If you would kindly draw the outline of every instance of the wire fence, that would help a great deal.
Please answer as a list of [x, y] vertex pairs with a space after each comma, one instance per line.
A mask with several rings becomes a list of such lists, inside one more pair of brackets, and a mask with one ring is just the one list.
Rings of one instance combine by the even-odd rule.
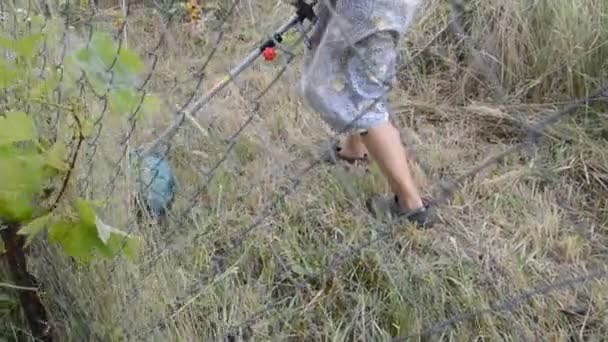
[[[234, 162], [235, 151], [248, 129], [262, 140], [266, 139], [258, 123], [264, 121], [267, 106], [278, 105], [283, 79], [292, 70], [312, 27], [301, 11], [281, 25], [266, 25], [264, 33], [256, 32], [262, 42], [257, 44], [251, 41], [243, 43], [252, 48], [232, 70], [210, 71], [213, 61], [221, 59], [228, 47], [224, 45], [226, 31], [237, 14], [246, 17], [251, 2], [233, 1], [223, 7], [224, 11], [214, 29], [217, 34], [205, 47], [205, 56], [196, 56], [196, 72], [167, 86], [159, 66], [171, 54], [171, 32], [178, 15], [176, 0], [157, 4], [156, 15], [163, 19], [157, 28], [157, 41], [142, 45], [152, 47], [145, 52], [147, 70], [136, 81], [137, 104], [117, 123], [112, 117], [112, 92], [120, 88], [113, 74], [127, 42], [126, 29], [132, 36], [136, 30], [132, 6], [125, 3], [114, 36], [117, 48], [108, 67], [98, 71], [105, 83], [100, 88], [84, 70], [75, 82], [82, 101], [93, 115], [92, 135], [86, 139], [82, 134], [71, 144], [73, 160], [84, 166], [73, 174], [79, 179], [75, 191], [81, 198], [104, 199], [103, 216], [125, 218], [120, 225], [129, 233], [147, 234], [147, 226], [134, 215], [129, 153], [136, 149], [144, 152], [162, 151], [163, 156], [188, 159], [193, 157], [184, 154], [184, 149], [195, 148], [207, 149], [204, 172], [193, 162], [181, 163], [180, 175], [189, 175], [189, 181], [178, 180], [175, 205], [168, 215], [167, 227], [183, 229], [178, 233], [147, 236], [145, 258], [135, 271], [118, 256], [103, 266], [108, 272], [99, 275], [99, 284], [111, 284], [119, 279], [131, 285], [112, 300], [120, 302], [120, 308], [109, 320], [113, 325], [122, 327], [129, 340], [149, 340], [175, 324], [183, 315], [194, 315], [189, 311], [204, 294], [239, 272], [236, 261], [254, 234], [270, 234], [281, 228], [270, 219], [288, 205], [290, 196], [306, 196], [301, 186], [325, 165], [325, 153], [302, 161], [295, 158], [275, 167], [268, 175], [248, 184], [249, 189], [234, 189], [231, 195], [241, 199], [258, 198], [256, 210], [241, 209], [246, 220], [233, 219], [229, 222], [220, 223], [229, 209], [221, 210], [221, 194], [205, 203], [201, 200], [211, 192], [216, 181], [229, 169], [237, 173], [247, 167]], [[334, 251], [327, 251], [323, 263], [305, 277], [296, 277], [293, 265], [275, 251], [273, 258], [280, 266], [279, 276], [289, 280], [296, 292], [310, 299], [307, 303], [293, 303], [293, 292], [270, 299], [257, 311], [245, 315], [235, 324], [234, 318], [217, 330], [216, 340], [246, 339], [243, 333], [262, 320], [288, 326], [298, 317], [305, 316], [318, 301], [332, 291], [336, 280], [349, 281], [339, 271], [350, 262], [381, 243], [389, 241], [404, 233], [402, 229], [364, 214], [369, 234], [362, 243], [339, 242]], [[3, 16], [22, 7], [27, 19], [35, 13], [47, 13], [40, 29], [44, 31], [54, 18], [46, 12], [63, 12], [60, 46], [43, 45], [39, 58], [41, 79], [48, 66], [62, 70], [66, 57], [75, 45], [92, 46], [96, 31], [108, 30], [108, 19], [102, 15], [99, 4], [93, 7], [97, 12], [86, 16], [80, 11], [78, 24], [72, 23], [71, 1], [57, 8], [50, 1], [28, 2], [29, 7], [12, 0], [6, 8], [1, 8]], [[570, 101], [563, 109], [543, 115], [541, 120], [526, 126], [527, 137], [504, 151], [488, 158], [448, 182], [437, 182], [431, 191], [432, 205], [442, 208], [467, 181], [512, 155], [540, 144], [540, 138], [561, 119], [586, 105], [603, 100], [608, 88], [606, 84], [583, 98]], [[450, 327], [466, 321], [475, 321], [485, 315], [515, 311], [519, 305], [537, 296], [544, 296], [606, 276], [605, 266], [595, 270], [561, 280], [552, 280], [510, 298], [498, 300], [488, 307], [458, 314], [445, 320], [425, 324], [425, 330], [391, 338], [394, 342], [442, 336]], [[149, 279], [169, 260], [179, 264], [190, 249], [208, 252], [202, 266], [196, 261], [199, 275], [191, 277], [167, 299], [168, 307], [148, 314], [144, 324], [134, 324], [133, 310], [154, 295], [162, 298], [167, 292], [161, 288], [151, 287]], [[469, 42], [462, 20], [464, 5], [462, 0], [451, 0], [451, 19], [447, 25], [473, 58], [471, 62], [493, 86], [497, 101], [504, 102], [505, 92], [497, 75], [486, 65], [479, 51]], [[244, 75], [263, 53], [263, 46], [273, 47], [285, 58], [280, 68], [261, 67], [265, 73], [272, 69], [275, 75], [256, 83]], [[159, 93], [165, 103], [178, 102], [176, 110], [159, 125], [150, 125], [143, 112], [148, 94]], [[344, 41], [358, 57], [367, 64], [359, 46], [346, 34], [348, 22], [335, 7], [335, 1], [322, 0], [311, 4], [315, 10], [321, 5], [325, 5]], [[234, 120], [231, 132], [226, 134], [218, 123], [227, 112], [211, 105], [226, 98], [246, 103], [246, 116]], [[322, 145], [328, 148], [363, 115], [394, 90], [393, 78], [380, 81], [385, 87], [384, 95], [366, 105], [344, 131], [333, 134]], [[97, 299], [116, 296], [116, 287], [102, 288], [82, 306], [92, 306]], [[57, 127], [66, 121], [67, 112], [58, 106], [52, 112], [50, 127]], [[61, 70], [59, 84], [54, 91], [56, 104], [63, 105], [64, 75]], [[226, 75], [214, 86], [208, 87], [209, 74]], [[452, 235], [455, 229], [441, 225], [434, 229]], [[179, 96], [172, 92], [178, 88], [188, 91], [189, 95]], [[297, 38], [284, 43], [291, 32], [297, 32]], [[419, 57], [420, 52], [404, 63], [409, 64]], [[413, 146], [410, 150], [414, 159], [419, 159]], [[295, 12], [291, 7], [283, 7], [285, 13]], [[216, 231], [227, 226], [234, 227], [229, 231]], [[269, 182], [272, 190], [255, 190], [264, 188]], [[433, 36], [423, 49], [433, 44]], [[404, 135], [403, 142], [412, 140]]]

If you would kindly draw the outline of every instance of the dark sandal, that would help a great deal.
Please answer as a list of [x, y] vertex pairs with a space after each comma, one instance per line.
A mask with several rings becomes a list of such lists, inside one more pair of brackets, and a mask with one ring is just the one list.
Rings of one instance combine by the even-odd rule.
[[435, 208], [434, 207], [431, 200], [427, 198], [423, 198], [423, 207], [417, 210], [411, 211], [405, 211], [399, 206], [397, 196], [373, 196], [366, 201], [367, 208], [376, 219], [383, 217], [392, 217], [398, 219], [404, 219], [415, 224], [420, 229], [432, 228], [436, 222]]
[[368, 162], [368, 156], [369, 155], [365, 154], [361, 157], [352, 157], [341, 155], [339, 153], [343, 148], [336, 143], [332, 147], [330, 151], [325, 155], [324, 161], [334, 164], [339, 160], [345, 161], [349, 163], [349, 164], [353, 164], [359, 161], [364, 162]]

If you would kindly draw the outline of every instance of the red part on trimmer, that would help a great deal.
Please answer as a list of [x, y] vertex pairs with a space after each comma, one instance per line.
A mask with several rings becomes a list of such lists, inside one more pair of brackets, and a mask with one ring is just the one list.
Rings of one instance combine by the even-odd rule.
[[274, 59], [276, 56], [277, 55], [275, 49], [271, 47], [267, 47], [263, 50], [262, 55], [264, 56], [265, 60], [270, 61], [274, 60]]

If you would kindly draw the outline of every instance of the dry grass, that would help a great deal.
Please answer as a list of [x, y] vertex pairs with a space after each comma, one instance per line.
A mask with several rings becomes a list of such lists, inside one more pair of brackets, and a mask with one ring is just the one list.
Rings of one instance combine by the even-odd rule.
[[[362, 201], [370, 194], [388, 190], [376, 166], [320, 166], [307, 175], [296, 192], [272, 208], [274, 212], [235, 249], [226, 245], [228, 239], [247, 227], [313, 157], [330, 132], [296, 93], [299, 57], [260, 105], [259, 115], [237, 140], [236, 148], [220, 168], [209, 189], [198, 197], [189, 224], [138, 227], [138, 234], [145, 236], [144, 255], [139, 265], [120, 260], [111, 275], [112, 263], [101, 261], [87, 267], [73, 265], [52, 247], [38, 243], [32, 266], [45, 287], [48, 305], [63, 341], [103, 340], [208, 341], [231, 335], [237, 339], [307, 341], [376, 341], [417, 333], [459, 313], [488, 308], [540, 284], [605, 265], [608, 185], [608, 119], [603, 106], [586, 107], [552, 127], [538, 148], [511, 155], [467, 181], [440, 212], [444, 222], [428, 232], [393, 226], [394, 235], [346, 256], [332, 278], [323, 272], [336, 255], [374, 239], [386, 229], [369, 219]], [[507, 97], [499, 104], [491, 97], [493, 86], [463, 60], [467, 52], [448, 32], [448, 2], [429, 0], [403, 45], [403, 59], [418, 55], [401, 69], [399, 87], [391, 93], [393, 109], [416, 157], [416, 177], [427, 192], [437, 191], [440, 182], [454, 178], [523, 139], [527, 126], [572, 98], [586, 95], [606, 77], [608, 54], [608, 4], [605, 0], [471, 1], [466, 16], [470, 38], [502, 81]], [[429, 340], [463, 341], [486, 340], [601, 341], [608, 333], [608, 284], [604, 278], [535, 297], [519, 306], [467, 319], [439, 332]], [[175, 214], [191, 203], [188, 197], [227, 148], [226, 139], [244, 123], [251, 111], [249, 97], [261, 91], [280, 67], [260, 61], [221, 94], [197, 117], [204, 126], [217, 115], [217, 130], [206, 137], [189, 125], [175, 139], [170, 156], [184, 190], [176, 203]], [[150, 84], [169, 104], [180, 103], [196, 87], [196, 79], [187, 80], [210, 51], [209, 32], [203, 30], [200, 40], [188, 39], [184, 30], [173, 26]], [[242, 3], [206, 73], [207, 80], [218, 80], [227, 68], [286, 17], [289, 9], [283, 5], [276, 14], [274, 1]], [[130, 20], [128, 46], [143, 51], [151, 49], [161, 34], [156, 16], [135, 11]], [[150, 141], [172, 118], [164, 107], [141, 123], [134, 138], [138, 142]], [[113, 178], [106, 159], [117, 160], [116, 131], [104, 130], [96, 175]], [[125, 226], [130, 218], [126, 188], [120, 185], [112, 195], [116, 202], [105, 215], [114, 226]], [[244, 323], [271, 302], [277, 306]], [[192, 283], [202, 284], [191, 292]]]

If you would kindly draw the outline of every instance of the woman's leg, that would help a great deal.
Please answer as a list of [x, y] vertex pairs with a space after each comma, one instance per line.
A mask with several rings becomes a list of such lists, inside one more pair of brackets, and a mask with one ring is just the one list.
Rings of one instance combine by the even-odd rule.
[[370, 153], [371, 157], [376, 161], [394, 193], [399, 199], [400, 208], [406, 211], [411, 211], [423, 208], [423, 202], [410, 170], [405, 149], [402, 143], [398, 130], [388, 121], [384, 123], [368, 130], [366, 134], [362, 135], [362, 140]]
[[339, 156], [344, 157], [348, 159], [357, 159], [366, 158], [369, 154], [368, 150], [360, 134], [350, 134], [343, 141], [340, 145], [340, 150], [336, 152]]
[[[306, 100], [311, 107], [321, 113], [323, 118], [334, 130], [350, 134], [337, 152], [343, 156], [353, 157], [367, 150], [371, 158], [378, 163], [383, 174], [394, 192], [394, 196], [383, 196], [372, 200], [371, 209], [375, 215], [380, 211], [387, 212], [392, 216], [399, 216], [411, 214], [413, 220], [426, 226], [427, 212], [410, 172], [405, 149], [396, 128], [390, 123], [388, 110], [386, 104], [386, 96], [390, 88], [385, 82], [391, 82], [395, 77], [397, 53], [396, 47], [399, 34], [392, 30], [379, 30], [358, 40], [354, 46], [348, 46], [335, 31], [329, 30], [330, 35], [323, 38], [318, 47], [310, 51], [305, 60], [302, 87]], [[356, 17], [362, 13], [349, 13]], [[346, 12], [351, 7], [343, 7]], [[366, 132], [361, 137], [359, 132]]]

